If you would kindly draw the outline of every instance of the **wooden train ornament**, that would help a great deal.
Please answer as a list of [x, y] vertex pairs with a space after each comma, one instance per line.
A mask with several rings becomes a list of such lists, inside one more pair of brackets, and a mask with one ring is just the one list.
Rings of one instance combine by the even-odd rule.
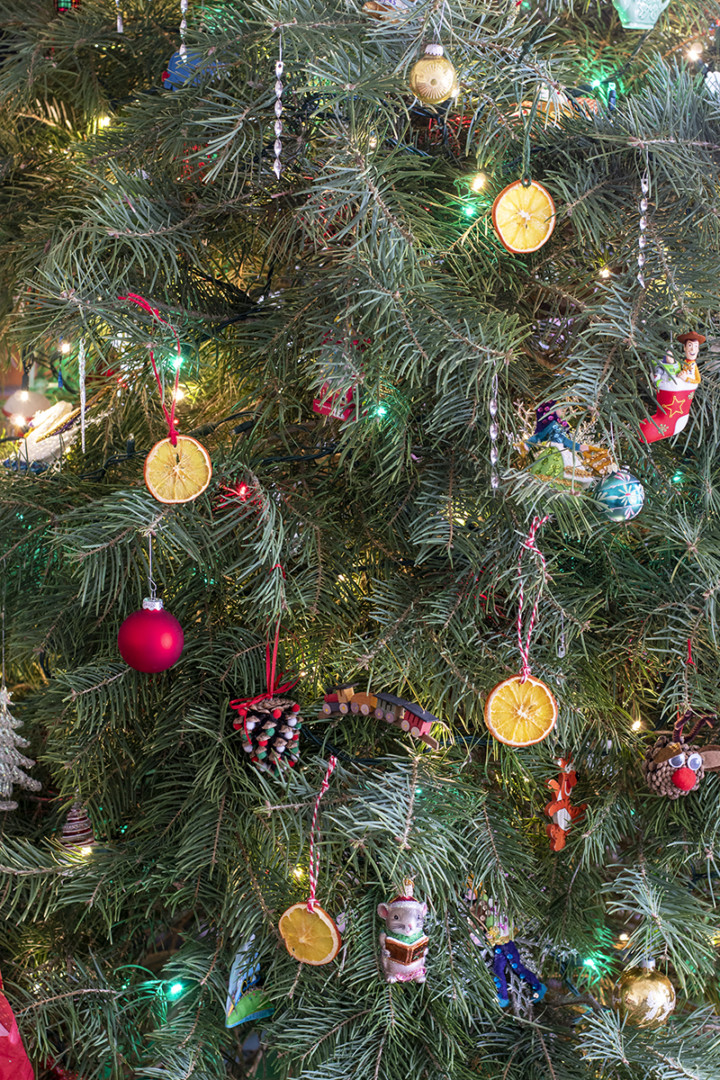
[[431, 734], [432, 725], [439, 722], [437, 718], [416, 704], [389, 694], [380, 693], [374, 694], [360, 691], [356, 692], [354, 684], [343, 684], [325, 695], [321, 715], [328, 716], [335, 714], [345, 715], [352, 713], [367, 716], [372, 714], [377, 718], [400, 728], [433, 749], [438, 749], [439, 743]]

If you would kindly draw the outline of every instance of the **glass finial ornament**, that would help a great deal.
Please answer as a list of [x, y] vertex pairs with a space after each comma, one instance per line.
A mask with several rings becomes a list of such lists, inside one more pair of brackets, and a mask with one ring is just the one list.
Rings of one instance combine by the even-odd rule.
[[627, 30], [642, 30], [647, 31], [653, 29], [659, 17], [669, 4], [671, 0], [613, 0], [613, 4], [618, 14], [623, 28]]
[[65, 822], [62, 827], [60, 838], [60, 843], [67, 849], [81, 848], [88, 848], [94, 846], [95, 840], [92, 824], [85, 808], [80, 802], [75, 802], [69, 811]]
[[0, 688], [0, 811], [16, 810], [18, 804], [12, 797], [14, 787], [22, 788], [29, 791], [40, 791], [41, 783], [28, 775], [22, 770], [32, 768], [35, 762], [21, 754], [20, 749], [29, 746], [28, 740], [17, 734], [17, 729], [21, 726], [21, 722], [15, 719], [10, 711], [11, 694], [7, 689], [4, 679]]
[[437, 105], [457, 95], [459, 88], [456, 71], [450, 60], [444, 56], [443, 46], [437, 44], [429, 44], [425, 46], [424, 56], [414, 63], [409, 74], [409, 87], [421, 103], [431, 105]]

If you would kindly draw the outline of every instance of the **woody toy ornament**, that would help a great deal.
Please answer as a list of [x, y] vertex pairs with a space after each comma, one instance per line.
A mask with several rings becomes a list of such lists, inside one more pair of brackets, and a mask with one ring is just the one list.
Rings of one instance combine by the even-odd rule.
[[700, 345], [707, 339], [695, 330], [678, 335], [677, 339], [684, 347], [685, 355], [682, 363], [675, 361], [671, 352], [666, 353], [663, 364], [655, 371], [657, 412], [651, 418], [642, 422], [640, 428], [642, 437], [647, 444], [677, 435], [686, 427], [694, 393], [701, 380], [697, 362]]

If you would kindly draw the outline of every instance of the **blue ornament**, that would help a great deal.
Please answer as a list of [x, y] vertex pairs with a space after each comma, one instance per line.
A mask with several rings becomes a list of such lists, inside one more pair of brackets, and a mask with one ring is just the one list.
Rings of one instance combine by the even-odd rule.
[[163, 84], [166, 89], [176, 90], [185, 85], [198, 85], [202, 80], [204, 72], [191, 79], [192, 75], [203, 62], [203, 55], [198, 51], [188, 49], [184, 58], [179, 51], [173, 54], [169, 61], [168, 66], [163, 78]]
[[594, 491], [594, 497], [601, 507], [605, 517], [612, 522], [619, 523], [633, 519], [642, 509], [645, 495], [643, 485], [635, 476], [625, 469], [620, 469], [615, 473], [603, 478]]

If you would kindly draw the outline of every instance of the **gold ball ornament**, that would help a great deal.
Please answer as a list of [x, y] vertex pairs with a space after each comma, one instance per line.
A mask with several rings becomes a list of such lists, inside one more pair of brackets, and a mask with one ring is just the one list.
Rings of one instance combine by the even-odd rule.
[[646, 966], [633, 967], [623, 973], [613, 989], [612, 998], [612, 1007], [633, 1026], [645, 1028], [658, 1027], [665, 1023], [676, 1004], [675, 990], [669, 978], [661, 972], [656, 971], [653, 963]]
[[442, 45], [430, 44], [425, 47], [425, 55], [413, 64], [409, 74], [409, 85], [418, 100], [425, 104], [434, 105], [441, 103], [456, 95], [459, 91], [456, 71], [452, 63], [445, 57]]

